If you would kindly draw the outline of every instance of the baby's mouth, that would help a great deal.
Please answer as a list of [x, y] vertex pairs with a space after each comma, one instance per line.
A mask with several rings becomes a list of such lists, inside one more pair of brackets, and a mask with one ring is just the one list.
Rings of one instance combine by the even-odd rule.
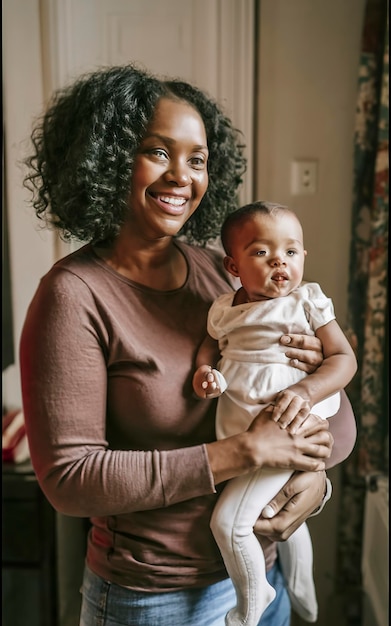
[[276, 282], [283, 282], [287, 280], [288, 280], [288, 276], [285, 274], [281, 273], [277, 273], [272, 276], [272, 280]]

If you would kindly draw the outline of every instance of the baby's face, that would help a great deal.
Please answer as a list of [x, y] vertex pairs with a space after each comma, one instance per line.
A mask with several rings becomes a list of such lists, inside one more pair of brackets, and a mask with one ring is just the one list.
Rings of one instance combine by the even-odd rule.
[[293, 213], [280, 212], [275, 215], [267, 215], [255, 214], [251, 216], [242, 224], [232, 236], [232, 255], [226, 265], [227, 269], [234, 275], [239, 277], [250, 301], [254, 301], [285, 296], [302, 283], [306, 251], [303, 244], [303, 232], [299, 221]]

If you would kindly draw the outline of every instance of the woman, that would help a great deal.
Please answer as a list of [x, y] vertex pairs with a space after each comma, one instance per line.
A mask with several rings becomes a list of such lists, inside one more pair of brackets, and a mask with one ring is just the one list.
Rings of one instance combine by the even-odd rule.
[[[222, 625], [227, 608], [235, 604], [235, 595], [209, 527], [212, 510], [224, 481], [259, 467], [287, 468], [299, 471], [284, 490], [270, 504], [280, 515], [259, 522], [269, 575], [279, 592], [260, 624], [288, 624], [290, 609], [273, 542], [286, 537], [321, 503], [326, 486], [324, 469], [348, 456], [355, 440], [354, 419], [349, 404], [335, 418], [342, 433], [339, 450], [333, 447], [332, 423], [311, 421], [303, 435], [292, 438], [262, 412], [245, 433], [217, 442], [214, 429], [215, 400], [200, 402], [193, 396], [191, 381], [196, 351], [205, 333], [207, 312], [212, 301], [230, 285], [219, 255], [202, 245], [217, 235], [223, 218], [236, 207], [236, 193], [245, 164], [238, 135], [214, 102], [198, 89], [179, 81], [162, 81], [132, 66], [109, 68], [83, 77], [55, 97], [50, 107], [33, 132], [34, 151], [25, 183], [33, 190], [35, 212], [64, 235], [88, 242], [84, 247], [54, 265], [40, 283], [26, 316], [20, 345], [23, 404], [33, 466], [45, 495], [60, 513], [91, 518], [80, 625]], [[300, 367], [311, 372], [322, 360], [319, 344], [310, 338], [292, 337], [288, 356]]]

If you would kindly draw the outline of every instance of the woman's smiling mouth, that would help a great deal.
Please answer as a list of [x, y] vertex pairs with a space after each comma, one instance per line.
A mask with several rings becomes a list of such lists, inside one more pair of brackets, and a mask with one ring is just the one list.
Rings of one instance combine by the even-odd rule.
[[182, 196], [178, 197], [179, 196], [160, 195], [151, 193], [150, 195], [160, 206], [162, 208], [170, 213], [175, 214], [182, 212], [182, 207], [188, 202], [188, 198]]

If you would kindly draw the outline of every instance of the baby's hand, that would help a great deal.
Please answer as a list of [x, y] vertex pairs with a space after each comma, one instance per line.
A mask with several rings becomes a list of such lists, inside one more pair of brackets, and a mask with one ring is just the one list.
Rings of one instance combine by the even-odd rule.
[[193, 377], [193, 388], [195, 393], [201, 398], [212, 398], [217, 397], [223, 393], [227, 387], [227, 384], [223, 375], [215, 369], [207, 365], [203, 365], [197, 369]]
[[279, 424], [281, 428], [286, 429], [292, 434], [295, 434], [307, 418], [310, 413], [311, 409], [310, 403], [292, 390], [288, 388], [277, 394], [271, 406], [273, 407], [272, 414], [272, 419]]

